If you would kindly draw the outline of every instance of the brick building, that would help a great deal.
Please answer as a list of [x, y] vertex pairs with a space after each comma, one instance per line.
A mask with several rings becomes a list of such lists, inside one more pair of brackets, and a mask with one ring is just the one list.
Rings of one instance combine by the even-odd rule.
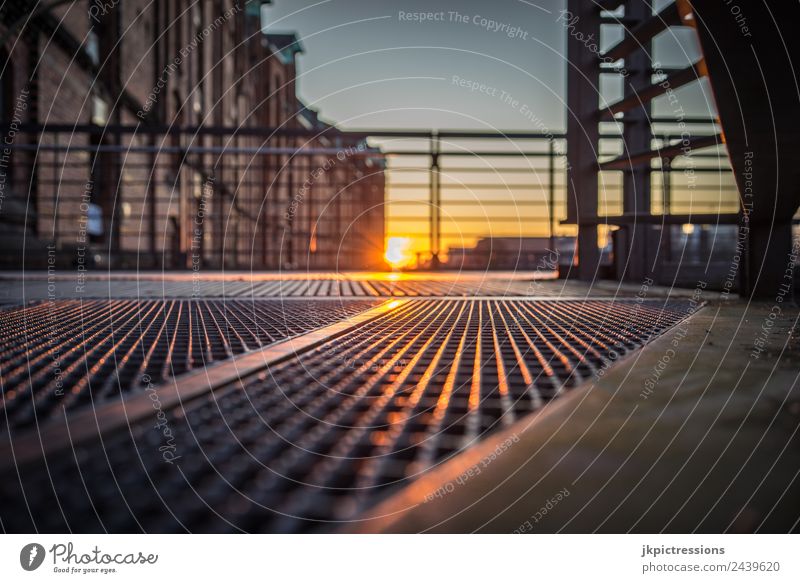
[[0, 10], [2, 105], [5, 149], [0, 157], [0, 216], [5, 244], [0, 263], [12, 267], [30, 267], [43, 266], [50, 251], [60, 265], [100, 264], [132, 268], [323, 269], [371, 269], [381, 266], [384, 232], [384, 161], [381, 154], [319, 120], [295, 95], [296, 59], [303, 49], [295, 34], [264, 34], [260, 1], [202, 0], [189, 4], [140, 0], [83, 0], [38, 11], [33, 1], [6, 2]]

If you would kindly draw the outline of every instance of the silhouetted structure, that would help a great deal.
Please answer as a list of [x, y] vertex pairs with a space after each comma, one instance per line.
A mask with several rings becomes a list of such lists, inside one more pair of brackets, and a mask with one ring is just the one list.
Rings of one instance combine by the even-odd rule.
[[[792, 158], [800, 141], [799, 95], [790, 57], [800, 54], [797, 35], [788, 29], [800, 18], [800, 6], [793, 2], [773, 3], [768, 10], [722, 2], [677, 0], [654, 13], [650, 3], [639, 0], [605, 0], [598, 3], [570, 0], [561, 19], [568, 32], [568, 138], [569, 182], [567, 223], [579, 225], [579, 276], [588, 281], [598, 276], [598, 224], [610, 224], [619, 228], [614, 234], [615, 278], [637, 282], [653, 276], [661, 284], [694, 285], [700, 278], [717, 288], [762, 297], [774, 297], [784, 282], [784, 272], [791, 267], [792, 222], [800, 201], [800, 173]], [[719, 171], [695, 166], [692, 161], [714, 156], [726, 146], [741, 201], [737, 212], [674, 212], [665, 195], [661, 214], [654, 213], [652, 179], [659, 175], [666, 195], [673, 173]], [[738, 226], [738, 235], [727, 248], [727, 257], [707, 262], [702, 271], [681, 262], [681, 254], [671, 248], [671, 225], [705, 225], [704, 231], [724, 225]], [[652, 39], [671, 27], [691, 27], [697, 30], [703, 57], [682, 69], [665, 69], [652, 59]], [[706, 77], [711, 81], [719, 119], [698, 119], [687, 116], [675, 92], [681, 87]], [[601, 173], [622, 173], [623, 209], [619, 216], [598, 216], [598, 180]], [[598, 159], [601, 123], [616, 124], [624, 152], [617, 157]], [[623, 77], [624, 97], [602, 108], [598, 104], [601, 74]], [[603, 52], [587, 39], [598, 39], [603, 25], [626, 27], [621, 40]], [[661, 95], [667, 99], [673, 115], [659, 119], [652, 116], [651, 101]], [[670, 124], [673, 135], [658, 141], [652, 130], [652, 123]]]

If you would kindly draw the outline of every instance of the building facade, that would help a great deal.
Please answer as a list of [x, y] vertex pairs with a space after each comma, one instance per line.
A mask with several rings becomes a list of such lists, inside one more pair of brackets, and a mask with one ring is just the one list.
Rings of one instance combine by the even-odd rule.
[[40, 267], [53, 255], [59, 264], [89, 267], [98, 264], [129, 268], [324, 269], [373, 269], [381, 266], [384, 234], [384, 160], [380, 152], [322, 122], [296, 96], [296, 64], [303, 47], [294, 33], [264, 34], [262, 1], [202, 0], [188, 4], [139, 0], [83, 0], [39, 10], [35, 1], [7, 2], [0, 11], [2, 43], [2, 117], [5, 147], [0, 158], [0, 216], [7, 245], [0, 261], [5, 267]]

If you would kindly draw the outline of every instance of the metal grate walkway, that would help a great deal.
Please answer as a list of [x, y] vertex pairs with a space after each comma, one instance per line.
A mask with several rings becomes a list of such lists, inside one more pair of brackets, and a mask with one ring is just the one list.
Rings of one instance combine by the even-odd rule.
[[[612, 350], [622, 354], [635, 349], [687, 315], [687, 302], [453, 300], [400, 301], [395, 309], [337, 336], [279, 360], [252, 378], [236, 381], [165, 412], [162, 421], [151, 415], [67, 452], [57, 452], [0, 478], [0, 518], [9, 530], [153, 531], [297, 531], [330, 529], [369, 507], [425, 471], [486, 436], [536, 410], [601, 368]], [[20, 513], [12, 501], [21, 499], [20, 479], [31, 513]]]
[[54, 415], [84, 407], [90, 407], [143, 387], [157, 384], [193, 369], [204, 368], [233, 357], [318, 328], [366, 310], [380, 302], [364, 300], [333, 302], [261, 300], [247, 301], [174, 300], [170, 301], [68, 301], [42, 302], [27, 308], [8, 311], [0, 319], [0, 377], [2, 392], [0, 426], [26, 427]]

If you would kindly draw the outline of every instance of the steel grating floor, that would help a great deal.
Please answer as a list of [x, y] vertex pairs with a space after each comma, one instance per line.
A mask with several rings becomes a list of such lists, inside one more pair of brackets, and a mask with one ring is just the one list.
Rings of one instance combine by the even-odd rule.
[[103, 435], [6, 471], [0, 477], [0, 520], [7, 531], [140, 531], [250, 531], [283, 532], [331, 529], [368, 508], [424, 472], [486, 436], [536, 410], [603, 366], [612, 350], [621, 353], [631, 352], [688, 315], [688, 302], [625, 301], [473, 300], [399, 300], [396, 307], [327, 341], [314, 343], [274, 363], [259, 373], [163, 411], [163, 420], [151, 413]]
[[361, 300], [342, 302], [255, 300], [98, 301], [67, 300], [43, 303], [3, 313], [0, 323], [0, 376], [2, 395], [0, 424], [20, 428], [43, 422], [50, 416], [84, 407], [90, 407], [134, 390], [159, 383], [193, 369], [204, 368], [224, 360], [321, 327], [373, 307], [378, 301]]

